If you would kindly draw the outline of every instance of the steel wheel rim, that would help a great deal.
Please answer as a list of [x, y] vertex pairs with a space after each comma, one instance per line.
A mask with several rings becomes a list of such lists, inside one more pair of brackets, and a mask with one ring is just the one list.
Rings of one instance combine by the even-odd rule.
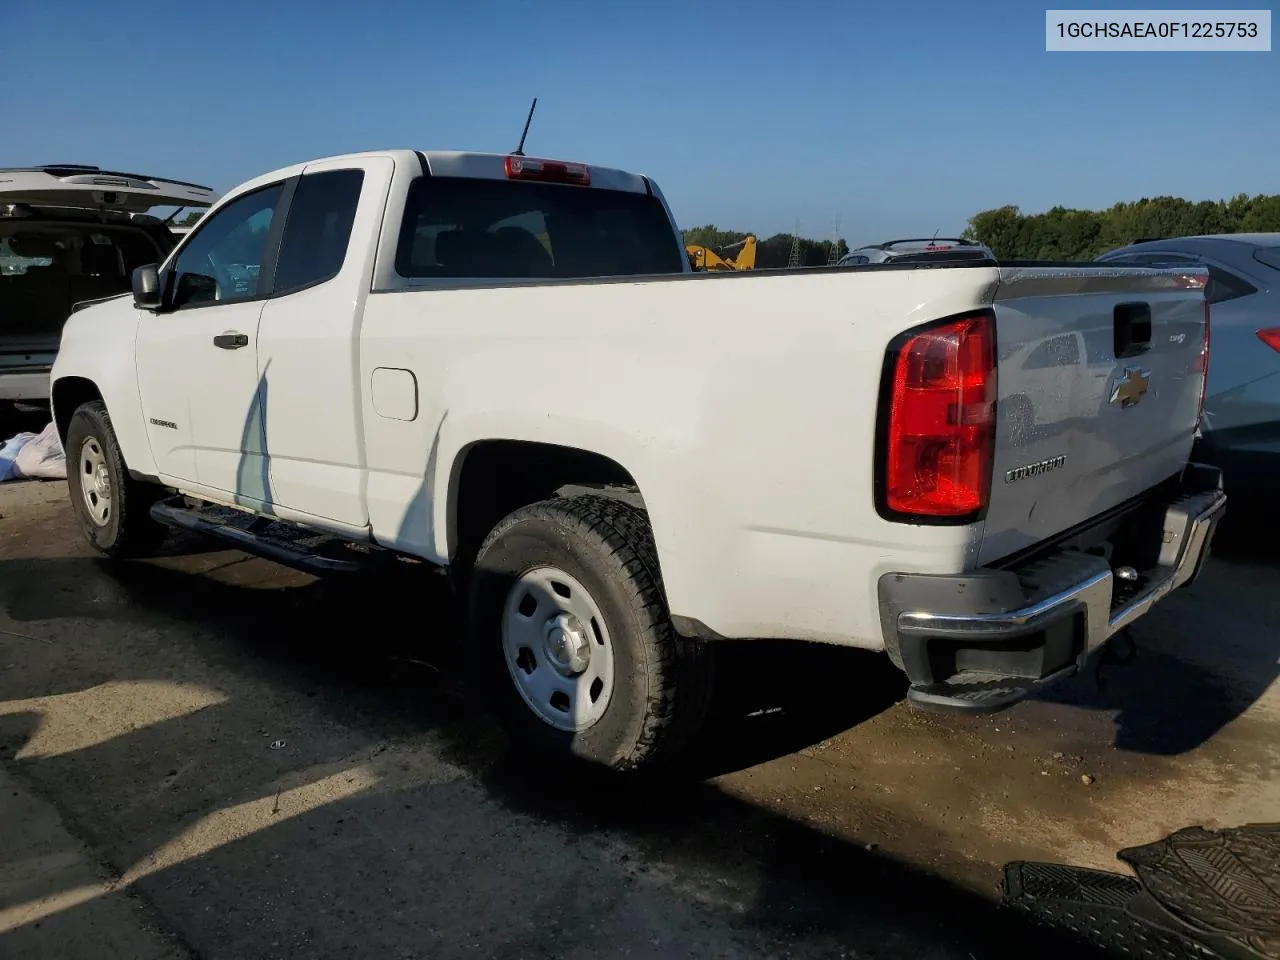
[[99, 441], [93, 437], [88, 437], [82, 443], [78, 459], [81, 492], [88, 516], [98, 527], [105, 527], [111, 518], [113, 494], [110, 473], [105, 454]]
[[568, 732], [582, 732], [597, 723], [606, 711], [613, 692], [615, 660], [611, 638], [603, 614], [588, 590], [575, 578], [554, 567], [539, 567], [523, 573], [509, 590], [504, 608], [502, 631], [503, 655], [513, 683], [528, 707], [543, 721], [556, 729]]

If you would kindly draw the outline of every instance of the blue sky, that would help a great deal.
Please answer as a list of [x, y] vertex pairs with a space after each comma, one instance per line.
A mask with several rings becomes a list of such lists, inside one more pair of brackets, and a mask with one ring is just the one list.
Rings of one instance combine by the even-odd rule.
[[1, 0], [0, 58], [5, 79], [0, 165], [77, 161], [200, 182], [222, 189], [277, 166], [332, 153], [399, 146], [504, 151], [514, 147], [531, 96], [540, 97], [527, 152], [647, 171], [662, 185], [683, 227], [707, 223], [768, 234], [800, 226], [803, 235], [828, 236], [835, 216], [852, 243], [960, 229], [972, 213], [1008, 202], [1033, 213], [1056, 204], [1089, 208], [1164, 193], [1199, 199], [1280, 190], [1280, 53], [1045, 53], [1043, 3], [989, 0], [489, 0], [304, 4], [283, 0], [119, 4], [73, 0], [44, 4]]

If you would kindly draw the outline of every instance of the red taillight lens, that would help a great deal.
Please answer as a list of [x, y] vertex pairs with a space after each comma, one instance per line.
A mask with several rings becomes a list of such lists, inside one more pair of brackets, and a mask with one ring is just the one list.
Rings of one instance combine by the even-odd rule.
[[590, 182], [590, 170], [585, 164], [531, 158], [513, 155], [505, 157], [505, 171], [508, 178], [513, 179], [530, 180], [588, 186]]
[[1280, 352], [1280, 327], [1262, 329], [1256, 331], [1256, 335], [1262, 342], [1275, 351]]
[[885, 436], [883, 493], [884, 506], [894, 514], [925, 517], [963, 517], [982, 511], [988, 502], [994, 446], [996, 383], [993, 314], [985, 312], [940, 322], [910, 336], [896, 356], [891, 373], [888, 416]]

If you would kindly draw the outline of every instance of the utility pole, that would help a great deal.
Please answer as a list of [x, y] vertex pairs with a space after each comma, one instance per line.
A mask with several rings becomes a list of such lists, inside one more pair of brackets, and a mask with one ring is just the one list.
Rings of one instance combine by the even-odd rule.
[[788, 264], [788, 269], [795, 269], [801, 267], [801, 253], [799, 232], [800, 228], [800, 221], [797, 220], [795, 226]]
[[834, 223], [828, 258], [827, 266], [835, 266], [839, 258], [838, 253], [840, 234], [840, 218], [837, 213]]

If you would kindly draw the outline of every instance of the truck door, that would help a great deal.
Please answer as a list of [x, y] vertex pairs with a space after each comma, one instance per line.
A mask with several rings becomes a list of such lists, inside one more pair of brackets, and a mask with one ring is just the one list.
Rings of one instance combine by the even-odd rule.
[[364, 528], [368, 520], [364, 497], [363, 429], [357, 355], [357, 322], [369, 292], [373, 258], [394, 162], [389, 156], [324, 161], [306, 166], [295, 188], [285, 223], [272, 294], [262, 311], [257, 367], [265, 390], [264, 423], [269, 444], [268, 469], [276, 512], [288, 518], [341, 529]]
[[236, 198], [204, 219], [164, 270], [165, 307], [156, 312], [144, 312], [139, 327], [136, 352], [142, 411], [155, 459], [163, 476], [234, 495], [237, 501], [253, 506], [269, 498], [265, 483], [257, 341], [272, 248], [278, 244], [279, 219], [284, 183], [273, 183]]

